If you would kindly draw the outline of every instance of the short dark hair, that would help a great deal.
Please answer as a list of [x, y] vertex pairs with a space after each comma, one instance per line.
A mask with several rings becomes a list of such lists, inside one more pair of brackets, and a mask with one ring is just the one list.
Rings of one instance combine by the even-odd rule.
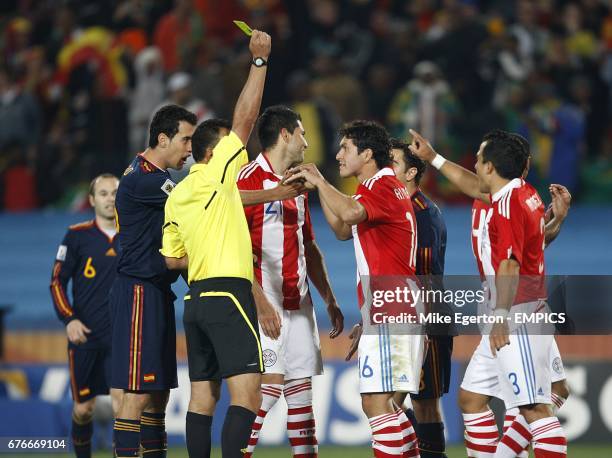
[[403, 158], [406, 165], [406, 169], [413, 167], [417, 169], [417, 173], [415, 177], [415, 181], [418, 186], [426, 170], [427, 166], [426, 162], [416, 156], [412, 152], [409, 148], [409, 144], [400, 140], [396, 138], [391, 138], [391, 149], [400, 149], [403, 153]]
[[221, 129], [231, 130], [231, 124], [227, 119], [213, 118], [200, 123], [195, 130], [192, 136], [192, 154], [194, 161], [199, 162], [204, 158], [206, 150], [209, 148], [214, 148], [218, 142]]
[[113, 179], [118, 180], [118, 178], [114, 175], [110, 173], [102, 173], [91, 180], [89, 188], [89, 194], [92, 196], [96, 195], [95, 194], [95, 186], [97, 182], [101, 179]]
[[298, 121], [301, 121], [301, 116], [297, 113], [286, 106], [276, 105], [267, 108], [260, 116], [258, 122], [258, 136], [260, 144], [264, 151], [276, 145], [280, 131], [284, 128], [291, 133], [298, 127]]
[[525, 148], [524, 139], [519, 139], [517, 135], [501, 130], [495, 130], [486, 134], [482, 140], [487, 142], [482, 153], [483, 162], [491, 162], [499, 176], [506, 179], [512, 179], [521, 177], [526, 167], [529, 154], [529, 150]]
[[158, 136], [162, 133], [166, 135], [171, 139], [176, 135], [179, 129], [179, 122], [184, 121], [195, 126], [197, 123], [197, 119], [196, 115], [182, 107], [175, 105], [166, 105], [159, 109], [155, 114], [149, 128], [149, 148], [155, 148], [158, 144]]
[[346, 124], [339, 131], [340, 136], [352, 140], [356, 146], [359, 154], [367, 148], [372, 150], [374, 159], [379, 170], [392, 164], [391, 145], [389, 135], [386, 129], [378, 123], [371, 121], [357, 120]]

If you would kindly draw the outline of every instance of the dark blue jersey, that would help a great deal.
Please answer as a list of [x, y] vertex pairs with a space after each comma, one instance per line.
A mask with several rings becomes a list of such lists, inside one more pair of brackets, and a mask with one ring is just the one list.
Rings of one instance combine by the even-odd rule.
[[159, 168], [145, 159], [142, 155], [138, 155], [124, 173], [117, 191], [115, 205], [116, 206], [118, 234], [122, 251], [119, 261], [118, 272], [132, 277], [149, 280], [157, 284], [161, 287], [169, 287], [170, 283], [176, 279], [177, 275], [167, 270], [163, 256], [159, 252], [162, 240], [162, 228], [164, 220], [164, 207], [169, 194], [175, 186], [168, 172]]
[[445, 253], [447, 240], [447, 231], [445, 223], [442, 217], [441, 212], [435, 203], [422, 193], [419, 188], [411, 197], [417, 223], [417, 258], [416, 271], [417, 275], [433, 275], [442, 276], [444, 272]]
[[[72, 319], [78, 319], [92, 331], [87, 337], [87, 342], [78, 347], [92, 349], [110, 346], [110, 315], [108, 301], [108, 294], [116, 274], [119, 245], [117, 237], [111, 238], [99, 228], [94, 220], [70, 226], [59, 248], [53, 269], [50, 289], [57, 316], [67, 325]], [[68, 300], [67, 287], [69, 281], [72, 281], [72, 303]]]

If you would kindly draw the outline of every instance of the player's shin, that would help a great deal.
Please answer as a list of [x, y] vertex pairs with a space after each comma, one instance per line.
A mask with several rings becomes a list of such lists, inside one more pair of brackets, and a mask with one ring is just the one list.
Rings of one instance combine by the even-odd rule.
[[403, 457], [421, 457], [418, 444], [418, 440], [413, 425], [402, 409], [398, 408], [396, 412], [401, 429], [404, 446]]
[[159, 413], [143, 412], [141, 416], [141, 433], [140, 440], [143, 452], [149, 458], [165, 458], [167, 451], [167, 438], [165, 428], [165, 413]]
[[279, 384], [264, 384], [261, 385], [262, 399], [262, 403], [255, 420], [253, 423], [251, 433], [246, 451], [244, 455], [245, 458], [250, 458], [254, 451], [258, 441], [260, 432], [267, 414], [277, 402], [283, 390], [283, 385]]
[[292, 450], [293, 456], [301, 458], [312, 458], [317, 457], [318, 449], [314, 416], [312, 406], [312, 386], [311, 379], [300, 379], [286, 382], [283, 391], [288, 406], [287, 427], [287, 431]]
[[77, 458], [91, 458], [91, 440], [93, 432], [93, 425], [91, 416], [85, 417], [78, 417], [73, 411], [71, 434], [75, 454]]
[[567, 456], [567, 443], [565, 434], [557, 418], [558, 417], [547, 417], [535, 421], [529, 424], [530, 431], [533, 437], [532, 443], [534, 454], [536, 458], [563, 458]]
[[528, 457], [528, 453], [527, 449], [532, 438], [528, 423], [520, 413], [518, 407], [507, 410], [504, 421], [503, 435], [496, 448], [495, 458], [513, 458], [517, 457], [521, 458]]
[[496, 450], [498, 439], [498, 432], [493, 412], [489, 409], [486, 412], [463, 414], [463, 418], [465, 427], [465, 441], [468, 458], [492, 458]]

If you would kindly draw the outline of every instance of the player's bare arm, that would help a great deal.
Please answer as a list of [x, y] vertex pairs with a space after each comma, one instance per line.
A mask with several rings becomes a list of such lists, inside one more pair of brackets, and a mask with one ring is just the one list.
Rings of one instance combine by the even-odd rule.
[[330, 283], [323, 256], [316, 242], [313, 240], [305, 243], [305, 256], [306, 260], [308, 277], [312, 282], [323, 299], [327, 306], [327, 310], [332, 328], [329, 335], [332, 339], [340, 335], [344, 327], [344, 317], [338, 305]]
[[297, 183], [285, 184], [279, 184], [276, 188], [261, 190], [254, 190], [250, 191], [246, 190], [240, 190], [241, 201], [245, 207], [263, 204], [276, 201], [281, 201], [295, 198], [301, 194], [306, 190], [302, 183]]
[[[481, 200], [490, 204], [490, 199], [488, 194], [482, 193], [479, 189], [478, 178], [476, 174], [449, 160], [445, 160], [441, 167], [438, 170], [452, 183], [460, 189], [460, 191], [472, 198]], [[428, 140], [415, 131], [411, 129], [410, 132], [413, 138], [409, 148], [419, 158], [431, 164], [438, 155]]]
[[170, 270], [187, 270], [188, 266], [188, 258], [186, 254], [184, 257], [178, 258], [168, 257], [164, 256], [166, 267]]
[[361, 323], [359, 323], [354, 325], [349, 335], [349, 339], [351, 339], [351, 343], [349, 349], [345, 358], [346, 361], [349, 361], [357, 351], [358, 349], [360, 339], [363, 332], [363, 327]]
[[305, 164], [292, 169], [293, 175], [285, 181], [289, 183], [302, 179], [308, 184], [314, 186], [318, 190], [324, 213], [337, 238], [344, 240], [351, 238], [351, 226], [359, 223], [367, 219], [367, 213], [364, 207], [358, 202], [351, 197], [344, 194], [339, 191], [324, 178], [314, 164]]
[[565, 186], [557, 184], [552, 184], [549, 188], [552, 200], [551, 208], [546, 213], [545, 239], [546, 247], [555, 240], [559, 233], [563, 222], [567, 217], [569, 210], [572, 196]]
[[[518, 288], [520, 264], [513, 258], [501, 261], [495, 276], [495, 281], [497, 292], [497, 301], [494, 314], [506, 317], [512, 305]], [[491, 351], [494, 356], [498, 350], [510, 344], [507, 320], [502, 323], [495, 323], [491, 331], [490, 338]]]
[[78, 319], [74, 319], [69, 322], [66, 326], [66, 330], [67, 336], [70, 342], [76, 345], [81, 344], [87, 342], [87, 334], [91, 333], [91, 330], [86, 326]]
[[[236, 104], [232, 124], [232, 131], [238, 135], [243, 144], [247, 143], [259, 113], [265, 82], [267, 67], [266, 65], [259, 67], [251, 64], [249, 75]], [[256, 30], [253, 30], [249, 46], [253, 59], [262, 58], [267, 61], [271, 51], [271, 38], [267, 33]]]
[[252, 289], [254, 299], [257, 311], [258, 319], [264, 334], [268, 337], [275, 340], [280, 337], [281, 325], [281, 320], [278, 313], [266, 297], [260, 285], [256, 279], [254, 279]]

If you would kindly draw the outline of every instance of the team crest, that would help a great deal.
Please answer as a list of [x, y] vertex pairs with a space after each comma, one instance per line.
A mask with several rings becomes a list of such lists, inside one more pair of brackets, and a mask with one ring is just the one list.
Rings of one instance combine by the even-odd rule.
[[557, 373], [558, 375], [562, 375], [563, 368], [563, 364], [561, 358], [559, 357], [555, 357], [552, 363], [552, 367], [556, 374]]
[[277, 356], [275, 352], [273, 350], [267, 349], [265, 350], [264, 350], [262, 354], [263, 362], [265, 367], [271, 367], [275, 364], [277, 360]]
[[161, 190], [167, 194], [168, 195], [169, 195], [176, 185], [172, 180], [168, 179], [163, 183], [162, 187], [161, 185]]

